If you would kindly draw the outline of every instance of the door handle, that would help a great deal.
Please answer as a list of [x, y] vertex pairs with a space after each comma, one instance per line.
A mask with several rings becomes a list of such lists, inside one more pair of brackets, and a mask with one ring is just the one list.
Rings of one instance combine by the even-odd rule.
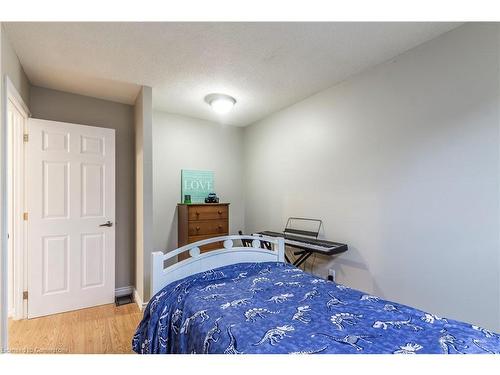
[[112, 222], [108, 220], [106, 223], [99, 225], [99, 227], [112, 227], [113, 225], [113, 223]]

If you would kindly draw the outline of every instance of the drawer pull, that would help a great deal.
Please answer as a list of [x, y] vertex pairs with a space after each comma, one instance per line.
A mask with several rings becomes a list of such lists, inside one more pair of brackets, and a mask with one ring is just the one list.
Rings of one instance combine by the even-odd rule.
[[197, 210], [195, 214], [197, 215], [195, 216], [197, 216], [201, 215], [200, 214]]
[[218, 214], [221, 215], [222, 213], [222, 211], [220, 210], [218, 210]]
[[222, 227], [220, 224], [218, 227], [219, 230], [223, 228]]
[[200, 227], [198, 225], [196, 228], [196, 231], [199, 231], [200, 229]]

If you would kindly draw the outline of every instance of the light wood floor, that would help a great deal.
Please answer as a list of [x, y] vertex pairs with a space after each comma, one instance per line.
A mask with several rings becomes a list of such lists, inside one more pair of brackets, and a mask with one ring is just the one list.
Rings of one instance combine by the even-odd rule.
[[131, 340], [137, 326], [143, 315], [135, 303], [132, 303], [118, 307], [113, 304], [101, 306], [27, 320], [9, 320], [9, 346], [10, 352], [17, 353], [131, 353]]

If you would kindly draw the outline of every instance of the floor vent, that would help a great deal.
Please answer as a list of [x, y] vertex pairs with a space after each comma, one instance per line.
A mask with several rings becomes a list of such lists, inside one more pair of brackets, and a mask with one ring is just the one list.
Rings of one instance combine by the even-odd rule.
[[135, 302], [134, 301], [132, 292], [131, 294], [128, 294], [121, 296], [115, 298], [115, 302], [116, 306], [119, 306], [131, 303]]

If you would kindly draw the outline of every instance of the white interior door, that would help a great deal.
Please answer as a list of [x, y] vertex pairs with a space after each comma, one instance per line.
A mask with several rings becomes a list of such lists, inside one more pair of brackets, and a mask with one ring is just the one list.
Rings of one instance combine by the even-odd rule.
[[[29, 141], [27, 145], [27, 190], [28, 228], [28, 317], [31, 318], [114, 302], [115, 276], [115, 230], [114, 226], [115, 210], [115, 131], [110, 129], [35, 119], [30, 119], [28, 123]], [[111, 226], [102, 226], [109, 222]]]

